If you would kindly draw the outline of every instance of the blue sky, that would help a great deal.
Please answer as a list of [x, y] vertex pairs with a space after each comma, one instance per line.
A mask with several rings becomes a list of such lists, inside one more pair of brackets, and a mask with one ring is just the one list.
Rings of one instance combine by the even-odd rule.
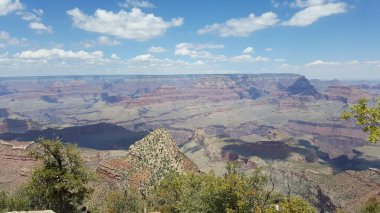
[[380, 1], [376, 0], [214, 0], [184, 0], [180, 1], [150, 0], [57, 0], [53, 1], [39, 0], [0, 0], [0, 76], [72, 75], [91, 74], [178, 74], [203, 73], [298, 73], [311, 78], [330, 79], [380, 79]]

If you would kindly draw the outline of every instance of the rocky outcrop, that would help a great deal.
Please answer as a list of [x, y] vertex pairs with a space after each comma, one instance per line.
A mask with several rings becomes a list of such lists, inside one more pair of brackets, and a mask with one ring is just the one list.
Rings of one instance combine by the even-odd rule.
[[311, 85], [309, 81], [304, 77], [302, 75], [302, 77], [295, 81], [291, 86], [286, 89], [286, 91], [292, 95], [311, 96], [315, 97], [320, 96], [320, 95], [313, 85]]
[[118, 95], [110, 95], [107, 93], [102, 93], [101, 96], [102, 101], [103, 101], [108, 104], [114, 104], [119, 102], [122, 101], [122, 97]]
[[164, 175], [170, 171], [174, 171], [180, 173], [195, 172], [199, 171], [196, 165], [183, 154], [179, 150], [178, 146], [169, 133], [164, 129], [157, 129], [141, 140], [137, 142], [129, 148], [127, 155], [123, 158], [109, 160], [101, 162], [96, 171], [111, 182], [116, 182], [125, 181], [129, 184], [139, 187], [152, 185], [155, 182], [160, 180]]
[[42, 100], [48, 103], [55, 104], [53, 103], [58, 103], [58, 99], [55, 97], [47, 95], [43, 95], [42, 97], [41, 95], [41, 100]]
[[248, 91], [250, 98], [253, 98], [251, 99], [255, 100], [263, 96], [264, 95], [261, 91], [254, 87], [250, 87]]
[[195, 86], [197, 88], [210, 88], [221, 89], [232, 88], [237, 84], [232, 79], [227, 76], [207, 76], [209, 77], [204, 77], [201, 79], [199, 81]]

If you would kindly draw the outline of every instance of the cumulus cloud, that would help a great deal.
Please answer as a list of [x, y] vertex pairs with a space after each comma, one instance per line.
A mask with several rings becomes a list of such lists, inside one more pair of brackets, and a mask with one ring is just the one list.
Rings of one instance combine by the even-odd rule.
[[24, 5], [18, 0], [0, 0], [0, 16], [4, 16], [14, 12], [17, 11], [22, 10], [24, 9]]
[[335, 61], [326, 61], [320, 60], [317, 60], [313, 61], [304, 65], [308, 66], [312, 66], [325, 65], [337, 65], [341, 64], [341, 62]]
[[347, 12], [347, 4], [343, 2], [327, 2], [323, 0], [310, 0], [306, 1], [298, 0], [293, 4], [294, 7], [298, 7], [305, 8], [293, 15], [291, 19], [283, 23], [283, 25], [292, 26], [307, 26], [312, 24], [319, 20], [320, 18]]
[[34, 51], [30, 51], [30, 50], [15, 54], [17, 58], [26, 59], [52, 59], [56, 58], [63, 59], [99, 59], [104, 57], [104, 55], [102, 51], [87, 52], [82, 50], [78, 51], [66, 50], [55, 48], [51, 49], [39, 49]]
[[143, 55], [138, 55], [128, 61], [137, 62], [156, 62], [159, 60], [151, 54], [141, 54]]
[[148, 50], [149, 53], [161, 53], [166, 51], [166, 49], [162, 47], [156, 46], [151, 46]]
[[248, 54], [248, 55], [253, 53], [254, 51], [255, 50], [251, 47], [249, 47], [245, 48], [242, 52], [242, 54]]
[[121, 44], [121, 42], [117, 40], [112, 39], [106, 36], [100, 36], [95, 40], [86, 40], [86, 41], [81, 43], [84, 48], [90, 48], [96, 46], [116, 46]]
[[41, 21], [41, 18], [37, 15], [31, 12], [21, 11], [20, 11], [15, 14], [19, 15], [24, 21], [39, 21], [37, 22]]
[[112, 53], [110, 58], [113, 60], [119, 60], [120, 58], [117, 54], [113, 53], [113, 55]]
[[36, 31], [36, 32], [40, 34], [45, 33], [51, 33], [54, 31], [53, 30], [52, 26], [46, 25], [42, 23], [42, 16], [44, 13], [45, 12], [41, 9], [34, 9], [31, 11], [18, 11], [16, 14], [21, 17], [24, 21], [28, 21], [29, 23], [29, 28]]
[[214, 62], [223, 63], [227, 62], [240, 63], [249, 63], [262, 62], [266, 62], [270, 60], [270, 58], [259, 56], [254, 57], [251, 55], [254, 51], [253, 47], [248, 47], [242, 51], [242, 55], [234, 56], [230, 56], [213, 54], [205, 49], [213, 49], [224, 48], [224, 45], [218, 44], [204, 44], [184, 43], [180, 43], [176, 45], [175, 51], [175, 55], [188, 56], [194, 59], [203, 59], [202, 63], [205, 61], [210, 62]]
[[48, 26], [42, 23], [38, 22], [32, 22], [29, 24], [29, 28], [35, 30], [36, 30], [37, 33], [52, 33], [53, 31], [51, 26]]
[[100, 45], [104, 45], [113, 46], [121, 44], [119, 41], [115, 40], [113, 40], [105, 36], [99, 36], [97, 40]]
[[143, 12], [138, 8], [134, 8], [129, 12], [122, 10], [117, 13], [100, 9], [97, 9], [93, 15], [87, 15], [77, 8], [67, 11], [67, 13], [72, 18], [74, 26], [87, 31], [110, 35], [126, 39], [131, 39], [141, 41], [148, 40], [163, 35], [169, 28], [181, 26], [183, 23], [183, 18], [174, 18], [170, 21], [166, 21], [162, 18], [158, 17], [153, 14], [147, 14]]
[[121, 3], [120, 6], [127, 8], [131, 7], [140, 8], [152, 8], [156, 7], [150, 2], [145, 0], [125, 0], [125, 2]]
[[255, 32], [259, 30], [267, 28], [276, 24], [280, 21], [279, 20], [276, 14], [272, 12], [268, 12], [256, 17], [254, 14], [250, 14], [249, 16], [244, 18], [230, 19], [223, 23], [215, 23], [211, 25], [208, 25], [198, 31], [198, 34], [214, 33], [222, 37], [228, 37], [232, 36], [237, 37], [246, 37]]
[[303, 74], [313, 78], [327, 78], [334, 79], [332, 78], [345, 79], [353, 79], [357, 80], [366, 79], [374, 79], [379, 80], [380, 64], [380, 60], [369, 61], [351, 60], [347, 61], [325, 60], [318, 59], [299, 67], [298, 69], [290, 66], [288, 70], [294, 70], [299, 72], [303, 72]]
[[206, 49], [219, 49], [224, 48], [224, 45], [220, 44], [203, 44], [185, 43], [180, 43], [176, 45], [175, 50], [175, 55], [188, 56], [192, 58], [204, 58], [213, 59], [221, 57], [222, 56], [216, 56], [207, 51], [203, 50]]
[[295, 0], [295, 1], [290, 3], [291, 8], [292, 7], [295, 7], [304, 8], [313, 6], [322, 5], [326, 3], [328, 1], [324, 0]]
[[33, 9], [31, 12], [27, 11], [19, 11], [15, 13], [20, 16], [22, 19], [26, 21], [41, 22], [41, 16], [43, 15], [44, 11], [41, 9]]
[[232, 62], [252, 62], [250, 63], [259, 62], [266, 62], [270, 61], [270, 58], [266, 57], [258, 56], [254, 57], [250, 55], [238, 55], [240, 56], [236, 56], [229, 59]]
[[20, 40], [12, 37], [11, 36], [8, 32], [4, 31], [0, 31], [0, 48], [3, 48], [7, 46], [16, 45], [20, 44], [21, 42]]
[[335, 65], [357, 65], [361, 63], [357, 60], [345, 61], [328, 61], [320, 60], [316, 60], [314, 61], [313, 61], [309, 63], [305, 64], [305, 66], [323, 66], [330, 65], [328, 66]]

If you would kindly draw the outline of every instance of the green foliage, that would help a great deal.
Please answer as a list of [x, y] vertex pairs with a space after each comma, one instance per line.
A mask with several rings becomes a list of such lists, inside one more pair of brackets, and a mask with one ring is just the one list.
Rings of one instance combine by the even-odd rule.
[[[275, 212], [274, 205], [277, 200], [285, 200], [283, 196], [264, 189], [268, 179], [258, 170], [253, 175], [247, 175], [243, 173], [238, 163], [234, 162], [227, 165], [227, 171], [223, 177], [218, 177], [212, 172], [204, 175], [191, 173], [192, 174], [180, 174], [172, 173], [166, 176], [156, 187], [152, 193], [152, 198], [150, 201], [151, 210], [156, 210], [162, 212], [213, 212], [228, 213], [249, 212], [266, 213]], [[288, 212], [311, 212], [317, 212], [306, 202], [297, 198], [291, 198], [290, 201], [285, 201], [279, 204]]]
[[7, 197], [8, 198], [5, 192], [0, 192], [0, 212], [3, 212], [7, 207], [7, 199], [8, 201]]
[[379, 213], [380, 211], [380, 199], [378, 198], [372, 198], [370, 199], [369, 199], [362, 209], [361, 212], [362, 213]]
[[310, 206], [306, 201], [301, 199], [297, 197], [291, 197], [288, 199], [286, 199], [279, 203], [280, 209], [282, 213], [316, 213], [318, 212], [315, 208]]
[[123, 191], [113, 191], [108, 194], [106, 200], [106, 212], [109, 213], [136, 213], [143, 209], [144, 204], [142, 199], [138, 192], [138, 190], [134, 188], [130, 188], [130, 189]]
[[113, 191], [109, 193], [106, 199], [107, 199], [106, 204], [106, 212], [113, 213], [119, 213], [126, 212], [127, 206], [126, 208], [127, 198], [128, 197], [124, 196], [124, 193], [117, 191]]
[[22, 192], [17, 192], [14, 194], [10, 196], [9, 196], [4, 192], [0, 192], [0, 212], [15, 211], [20, 211], [28, 209], [28, 201], [25, 195], [26, 194], [20, 193]]
[[30, 156], [39, 161], [40, 162], [40, 166], [34, 170], [32, 175], [24, 190], [28, 197], [29, 203], [31, 209], [51, 209], [58, 213], [71, 212], [75, 212], [77, 208], [91, 193], [92, 189], [87, 186], [88, 182], [93, 179], [92, 175], [85, 167], [79, 151], [76, 146], [63, 144], [59, 139], [50, 140], [46, 139], [39, 139], [38, 143], [38, 147], [30, 152]]
[[347, 119], [345, 120], [351, 119], [355, 120], [357, 125], [362, 127], [364, 131], [369, 133], [368, 140], [369, 142], [373, 143], [377, 143], [380, 139], [380, 99], [378, 102], [376, 106], [372, 107], [368, 106], [368, 100], [364, 98], [358, 102], [358, 104], [351, 106], [349, 112], [343, 112], [341, 116], [342, 119]]
[[339, 208], [335, 210], [334, 213], [346, 213], [346, 212]]

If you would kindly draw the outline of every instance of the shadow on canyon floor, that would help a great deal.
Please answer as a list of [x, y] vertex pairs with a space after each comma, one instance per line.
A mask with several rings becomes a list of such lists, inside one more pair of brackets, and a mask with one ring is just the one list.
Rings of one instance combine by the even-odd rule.
[[306, 148], [298, 147], [293, 147], [281, 141], [263, 141], [252, 143], [248, 143], [242, 140], [238, 139], [229, 139], [225, 141], [232, 144], [223, 146], [222, 153], [231, 153], [245, 157], [250, 158], [248, 157], [256, 156], [261, 158], [265, 160], [286, 160], [286, 158], [290, 157], [291, 153], [297, 153], [301, 155], [305, 156], [306, 161], [311, 162], [316, 162], [319, 158], [323, 160], [334, 168], [336, 172], [348, 170], [355, 170], [359, 171], [363, 170], [367, 170], [370, 168], [380, 168], [380, 160], [373, 159], [366, 159], [361, 156], [364, 154], [358, 151], [352, 151], [356, 154], [353, 158], [349, 158], [345, 155], [330, 159], [328, 153], [320, 151], [318, 147], [313, 145], [309, 141], [303, 140], [299, 140], [298, 144]]
[[356, 170], [358, 171], [367, 170], [370, 168], [380, 168], [380, 160], [372, 159], [367, 159], [363, 158], [363, 153], [359, 151], [355, 150], [351, 150], [355, 155], [351, 158], [350, 158], [346, 155], [342, 155], [338, 157], [334, 158], [329, 158], [329, 154], [325, 152], [318, 150], [320, 149], [316, 146], [311, 144], [309, 141], [305, 140], [299, 140], [298, 143], [306, 148], [313, 149], [315, 150], [318, 157], [333, 166], [336, 171], [336, 172], [348, 170]]
[[54, 129], [50, 128], [43, 130], [30, 130], [23, 133], [12, 133], [8, 132], [0, 134], [0, 140], [10, 141], [14, 140], [23, 141], [33, 141], [39, 138], [46, 138], [50, 139], [55, 138], [61, 138], [63, 142], [76, 144], [80, 147], [102, 150], [128, 149], [130, 145], [131, 145], [145, 137], [149, 133], [144, 131], [137, 132], [131, 131], [120, 126], [114, 124], [106, 123], [99, 123], [97, 124], [71, 127], [60, 129]]
[[303, 155], [308, 154], [308, 150], [296, 147], [292, 147], [281, 141], [263, 141], [252, 143], [248, 143], [242, 140], [238, 139], [230, 139], [225, 141], [231, 143], [237, 143], [235, 144], [227, 145], [223, 147], [222, 152], [230, 152], [241, 155], [241, 156], [246, 157], [258, 156], [259, 157], [266, 160], [284, 160], [289, 157], [291, 153], [299, 153]]

